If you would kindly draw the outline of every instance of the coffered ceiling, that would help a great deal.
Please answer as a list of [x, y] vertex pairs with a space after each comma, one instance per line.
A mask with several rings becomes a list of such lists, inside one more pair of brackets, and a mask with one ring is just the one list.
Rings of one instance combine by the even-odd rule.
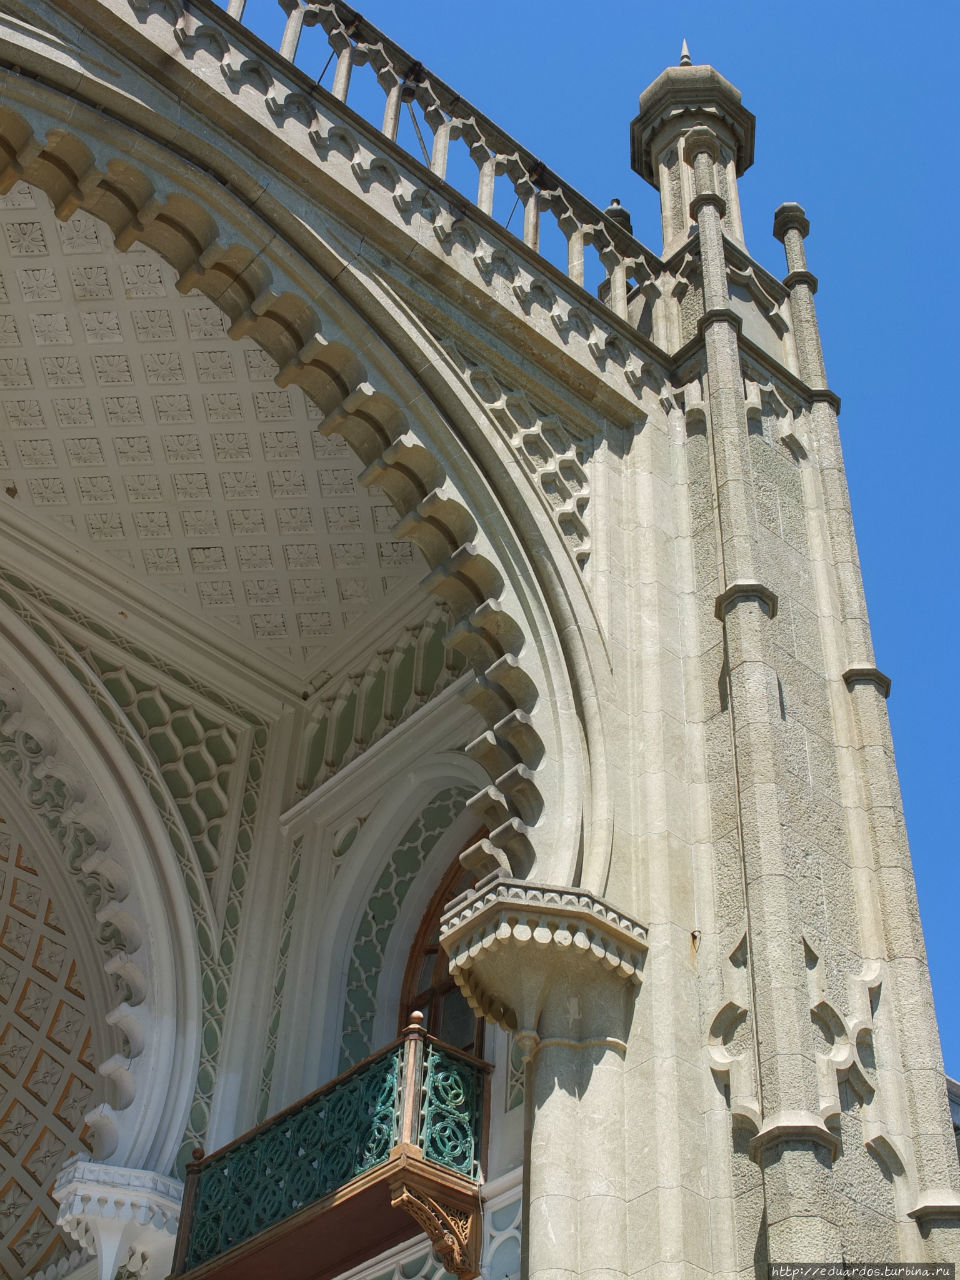
[[229, 339], [222, 314], [200, 294], [179, 295], [173, 270], [149, 250], [118, 253], [106, 228], [83, 213], [60, 223], [44, 193], [18, 182], [0, 203], [0, 520], [21, 539], [45, 545], [49, 562], [62, 550], [72, 554], [73, 585], [95, 614], [106, 586], [116, 600], [127, 590], [159, 621], [187, 620], [212, 649], [304, 683], [356, 627], [419, 579], [424, 569], [413, 546], [391, 538], [396, 515], [383, 495], [358, 485], [359, 463], [339, 438], [325, 439], [316, 429], [321, 413], [297, 388], [278, 389], [275, 362], [250, 341]]
[[22, 1276], [65, 1258], [69, 1251], [55, 1226], [58, 1208], [49, 1191], [63, 1160], [87, 1145], [84, 1117], [103, 1093], [91, 1047], [92, 1035], [83, 979], [65, 921], [61, 918], [42, 873], [4, 811], [0, 813], [0, 1132], [0, 1278]]

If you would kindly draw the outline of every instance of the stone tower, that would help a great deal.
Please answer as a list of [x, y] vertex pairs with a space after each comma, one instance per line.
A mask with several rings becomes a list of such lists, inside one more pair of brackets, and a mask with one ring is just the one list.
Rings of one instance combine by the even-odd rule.
[[[787, 258], [782, 282], [749, 256], [736, 184], [753, 159], [754, 119], [723, 75], [684, 56], [646, 89], [630, 131], [632, 167], [661, 193], [663, 250], [645, 248], [617, 203], [602, 211], [341, 0], [282, 0], [286, 29], [276, 51], [243, 27], [243, 0], [1, 0], [0, 338], [0, 859], [2, 866], [0, 1275], [390, 1280], [765, 1277], [768, 1262], [955, 1262], [960, 1256], [960, 1179], [885, 706], [890, 681], [874, 665], [832, 393], [826, 382], [800, 205], [781, 204], [772, 226]], [[523, 208], [522, 235], [495, 220], [502, 191]], [[309, 39], [321, 50], [319, 82], [295, 61]]]

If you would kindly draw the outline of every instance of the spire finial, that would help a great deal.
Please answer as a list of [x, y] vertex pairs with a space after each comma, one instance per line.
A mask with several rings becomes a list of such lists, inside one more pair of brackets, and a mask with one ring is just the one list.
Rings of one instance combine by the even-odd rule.
[[692, 61], [688, 46], [686, 39], [683, 39], [679, 66], [692, 66]]

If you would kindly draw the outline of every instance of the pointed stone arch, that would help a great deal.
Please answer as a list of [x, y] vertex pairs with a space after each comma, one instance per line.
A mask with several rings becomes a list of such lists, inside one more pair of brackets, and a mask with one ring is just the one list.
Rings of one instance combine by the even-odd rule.
[[[369, 274], [347, 295], [331, 288], [289, 243], [214, 181], [184, 165], [184, 160], [112, 123], [108, 144], [94, 112], [28, 81], [17, 92], [31, 107], [0, 110], [0, 146], [8, 161], [2, 183], [22, 178], [45, 190], [61, 219], [81, 209], [108, 225], [121, 251], [140, 241], [176, 269], [181, 291], [200, 290], [229, 317], [231, 338], [250, 337], [279, 364], [278, 386], [298, 385], [326, 414], [320, 430], [342, 434], [366, 467], [361, 482], [380, 486], [398, 511], [397, 536], [416, 542], [431, 568], [422, 586], [445, 601], [454, 619], [447, 641], [463, 653], [476, 675], [466, 695], [489, 728], [470, 748], [492, 780], [468, 803], [491, 834], [465, 855], [476, 869], [604, 888], [609, 862], [612, 820], [598, 708], [610, 670], [598, 626], [573, 573], [566, 573], [562, 545], [525, 506], [522, 489], [486, 424], [482, 406], [465, 390], [435, 342], [421, 330], [404, 335], [395, 299]], [[307, 269], [340, 321], [349, 311], [353, 333], [327, 335], [306, 284]], [[314, 256], [331, 277], [349, 271], [316, 236]], [[388, 344], [371, 326], [370, 312], [379, 306], [378, 327], [393, 326]], [[382, 366], [387, 366], [400, 391], [382, 389]], [[365, 311], [354, 309], [358, 291], [364, 294]]]
[[65, 893], [84, 905], [107, 979], [100, 986], [113, 996], [102, 1015], [115, 1050], [97, 1066], [109, 1085], [109, 1098], [86, 1117], [98, 1154], [116, 1163], [165, 1172], [172, 1166], [193, 1094], [200, 1035], [200, 975], [193, 921], [186, 888], [165, 828], [145, 782], [79, 683], [14, 609], [0, 603], [0, 728], [6, 748], [3, 761], [9, 787], [44, 826], [61, 852], [60, 875]]

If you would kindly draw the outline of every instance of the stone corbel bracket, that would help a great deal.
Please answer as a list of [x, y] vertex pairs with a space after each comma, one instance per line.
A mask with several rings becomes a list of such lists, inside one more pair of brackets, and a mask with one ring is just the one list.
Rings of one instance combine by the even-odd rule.
[[60, 1206], [57, 1224], [98, 1260], [100, 1280], [112, 1280], [120, 1266], [133, 1261], [144, 1280], [162, 1280], [169, 1272], [173, 1257], [183, 1187], [180, 1182], [151, 1171], [93, 1163], [78, 1156], [67, 1163], [55, 1181], [52, 1194]]
[[[538, 1023], [548, 989], [559, 981], [574, 992], [602, 976], [614, 977], [634, 989], [640, 984], [647, 943], [647, 929], [589, 892], [504, 878], [490, 878], [453, 902], [442, 920], [441, 941], [450, 958], [450, 972], [475, 1012], [513, 1032], [525, 1059], [531, 1056], [540, 1042]], [[615, 1047], [625, 1048], [619, 1039]]]

